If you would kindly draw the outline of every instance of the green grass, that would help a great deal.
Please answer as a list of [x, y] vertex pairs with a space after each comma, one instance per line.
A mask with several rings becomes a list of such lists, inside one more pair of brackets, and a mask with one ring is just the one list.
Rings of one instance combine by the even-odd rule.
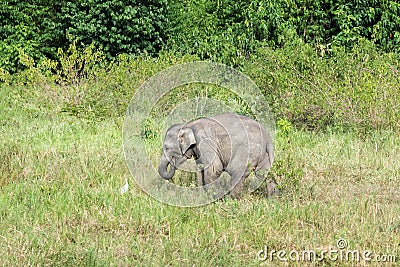
[[[344, 238], [349, 244], [349, 249], [370, 250], [377, 254], [396, 255], [398, 264], [400, 259], [400, 168], [398, 162], [400, 155], [400, 134], [389, 130], [375, 131], [366, 134], [329, 132], [316, 133], [293, 130], [278, 132], [276, 161], [271, 173], [282, 186], [283, 195], [269, 200], [260, 192], [245, 196], [240, 200], [225, 199], [200, 208], [182, 208], [165, 205], [149, 196], [136, 186], [127, 169], [122, 150], [122, 117], [107, 118], [100, 121], [92, 121], [60, 112], [62, 104], [54, 100], [49, 108], [36, 98], [23, 97], [24, 93], [19, 87], [4, 86], [0, 91], [1, 140], [0, 147], [0, 266], [11, 266], [231, 266], [286, 265], [278, 260], [261, 262], [256, 254], [266, 246], [271, 249], [299, 250], [312, 249], [319, 251], [336, 247], [337, 239]], [[325, 260], [316, 264], [323, 266], [353, 265], [355, 263]], [[118, 192], [127, 177], [131, 188], [125, 195]], [[292, 262], [291, 266], [305, 264]]]

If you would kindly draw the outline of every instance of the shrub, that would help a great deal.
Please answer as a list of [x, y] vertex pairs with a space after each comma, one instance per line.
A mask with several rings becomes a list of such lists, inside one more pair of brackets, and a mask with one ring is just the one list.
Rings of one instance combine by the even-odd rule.
[[0, 67], [9, 72], [13, 73], [27, 68], [21, 61], [21, 57], [26, 54], [36, 62], [49, 58], [58, 60], [58, 49], [67, 50], [74, 41], [80, 49], [94, 44], [96, 48], [102, 48], [109, 60], [114, 60], [119, 53], [129, 53], [133, 54], [144, 53], [154, 54], [160, 50], [164, 43], [164, 30], [166, 19], [166, 0], [137, 1], [133, 0], [99, 0], [79, 1], [31, 0], [26, 1], [10, 0], [0, 2], [0, 52]]
[[106, 55], [110, 59], [114, 59], [119, 53], [126, 53], [137, 54], [142, 52], [153, 54], [160, 50], [164, 42], [164, 36], [163, 32], [166, 19], [165, 15], [166, 11], [166, 0], [154, 0], [146, 1], [126, 0], [122, 1], [118, 0], [91, 0], [87, 1], [65, 1], [62, 7], [61, 12], [62, 23], [68, 38], [70, 42], [77, 40], [80, 45], [87, 46], [93, 43], [97, 47], [102, 47]]
[[253, 52], [257, 45], [259, 40], [269, 38], [264, 31], [260, 30], [256, 23], [249, 18], [247, 12], [249, 5], [247, 1], [234, 1], [230, 0], [214, 1], [194, 0], [196, 1], [171, 1], [168, 15], [169, 23], [167, 30], [168, 42], [167, 49], [184, 53], [195, 54], [202, 58], [237, 66]]
[[0, 65], [3, 69], [12, 73], [25, 69], [26, 67], [22, 61], [26, 54], [36, 62], [42, 60], [46, 57], [54, 58], [57, 49], [63, 42], [63, 37], [60, 31], [60, 26], [57, 17], [57, 11], [59, 8], [59, 2], [52, 0], [27, 1], [9, 0], [0, 2], [0, 41]]
[[400, 40], [400, 4], [396, 1], [383, 0], [339, 1], [320, 0], [316, 1], [284, 0], [271, 1], [259, 0], [252, 1], [230, 0], [206, 1], [200, 0], [192, 1], [171, 1], [168, 16], [169, 20], [168, 33], [168, 48], [185, 53], [196, 54], [204, 59], [210, 59], [232, 65], [238, 66], [255, 51], [258, 47], [267, 45], [274, 48], [279, 48], [298, 38], [307, 43], [329, 54], [331, 45], [343, 46], [350, 51], [360, 37], [369, 40], [385, 51], [390, 52], [395, 52], [399, 50]]
[[400, 95], [399, 57], [394, 53], [380, 53], [371, 42], [361, 39], [348, 53], [341, 47], [332, 46], [332, 57], [324, 58], [310, 45], [302, 43], [287, 44], [282, 49], [274, 50], [268, 47], [260, 48], [250, 61], [244, 65], [244, 70], [256, 83], [264, 93], [273, 112], [278, 119], [287, 119], [299, 128], [323, 130], [334, 127], [345, 129], [357, 129], [362, 130], [386, 128], [398, 128], [400, 115], [396, 100]]

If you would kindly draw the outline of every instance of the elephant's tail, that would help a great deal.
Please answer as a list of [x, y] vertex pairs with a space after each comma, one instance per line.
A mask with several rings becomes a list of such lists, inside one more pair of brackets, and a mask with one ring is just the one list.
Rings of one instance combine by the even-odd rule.
[[270, 143], [267, 143], [266, 150], [267, 153], [269, 158], [270, 167], [272, 167], [272, 164], [274, 160], [274, 146], [272, 142], [268, 142]]

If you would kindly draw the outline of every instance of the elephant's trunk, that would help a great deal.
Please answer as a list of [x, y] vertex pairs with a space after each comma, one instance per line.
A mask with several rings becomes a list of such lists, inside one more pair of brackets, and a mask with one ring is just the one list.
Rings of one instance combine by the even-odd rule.
[[[173, 177], [175, 172], [175, 168], [174, 164], [172, 164], [164, 157], [166, 156], [162, 156], [160, 163], [158, 167], [158, 171], [161, 177], [168, 180], [172, 178]], [[168, 171], [168, 167], [169, 165], [169, 169]]]

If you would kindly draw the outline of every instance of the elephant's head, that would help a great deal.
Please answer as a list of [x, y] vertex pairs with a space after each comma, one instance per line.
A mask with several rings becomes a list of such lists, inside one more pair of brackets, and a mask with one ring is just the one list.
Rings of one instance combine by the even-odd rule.
[[180, 166], [185, 161], [193, 156], [193, 148], [196, 143], [195, 137], [193, 132], [190, 128], [184, 127], [183, 123], [178, 125], [175, 125], [168, 129], [167, 133], [166, 133], [162, 149], [162, 154], [159, 166], [158, 167], [158, 171], [161, 177], [165, 179], [171, 179], [174, 175], [176, 168]]

